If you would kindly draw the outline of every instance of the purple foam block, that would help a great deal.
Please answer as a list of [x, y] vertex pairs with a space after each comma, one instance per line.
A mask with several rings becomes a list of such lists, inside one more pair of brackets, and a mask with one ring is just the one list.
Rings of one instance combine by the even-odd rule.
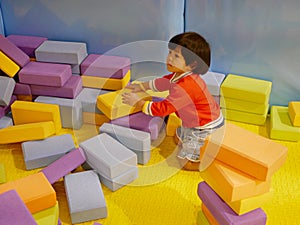
[[150, 133], [151, 140], [153, 140], [157, 139], [160, 131], [164, 123], [164, 121], [162, 117], [153, 116], [147, 115], [141, 112], [136, 113], [126, 116], [122, 117], [109, 121], [113, 124], [139, 130]]
[[13, 94], [18, 95], [29, 95], [33, 94], [31, 92], [30, 85], [26, 84], [16, 83], [13, 93]]
[[46, 86], [61, 87], [70, 79], [72, 75], [71, 66], [67, 64], [50, 63], [40, 62], [29, 62], [27, 65], [22, 68], [19, 72], [19, 82], [21, 83]]
[[110, 78], [120, 79], [124, 77], [130, 68], [130, 59], [126, 57], [113, 56], [107, 55], [93, 54], [89, 54], [83, 61], [80, 66], [81, 72], [81, 74], [89, 76], [97, 76], [101, 77]]
[[29, 56], [24, 53], [23, 51], [10, 41], [2, 35], [0, 33], [0, 50], [13, 61], [21, 67], [24, 67], [28, 62], [29, 64], [30, 60]]
[[71, 77], [66, 83], [63, 87], [56, 87], [37, 85], [30, 85], [32, 95], [41, 96], [39, 95], [46, 96], [58, 97], [74, 99], [81, 91], [83, 87], [82, 86], [82, 81], [81, 76], [72, 75]]
[[0, 224], [3, 225], [37, 225], [37, 224], [27, 207], [18, 194], [15, 190], [11, 190], [0, 194]]
[[260, 208], [258, 208], [242, 215], [238, 215], [215, 193], [205, 181], [198, 183], [198, 195], [202, 201], [217, 221], [219, 224], [226, 225], [265, 225], [267, 217], [264, 211]]
[[6, 106], [0, 106], [0, 118], [1, 118], [7, 114], [11, 111], [11, 106], [14, 101], [18, 99], [17, 98], [15, 95], [12, 95], [11, 99], [8, 105]]
[[62, 225], [61, 221], [62, 220], [58, 219], [58, 225]]
[[86, 158], [84, 153], [82, 149], [80, 148], [76, 148], [63, 156], [49, 165], [43, 169], [41, 170], [47, 178], [49, 182], [49, 183], [53, 184], [54, 183], [85, 162]]
[[95, 222], [94, 221], [93, 225], [102, 225], [102, 224]]
[[26, 54], [30, 57], [35, 58], [35, 49], [37, 49], [44, 41], [48, 39], [49, 38], [36, 36], [17, 35], [8, 35], [6, 38], [14, 44], [19, 48]]

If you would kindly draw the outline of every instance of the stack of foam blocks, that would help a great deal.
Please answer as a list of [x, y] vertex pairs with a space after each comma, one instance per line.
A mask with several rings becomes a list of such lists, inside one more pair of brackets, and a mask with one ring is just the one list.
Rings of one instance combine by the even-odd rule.
[[263, 125], [266, 120], [269, 108], [269, 104], [272, 82], [248, 77], [239, 75], [228, 74], [223, 82], [221, 86], [221, 92], [220, 105], [222, 109], [223, 114], [227, 120], [237, 121], [247, 123], [258, 125]]
[[270, 118], [270, 138], [273, 139], [287, 141], [299, 141], [300, 139], [300, 102], [298, 101], [293, 101], [289, 102], [288, 106], [275, 106], [275, 105], [271, 107]]
[[202, 202], [202, 212], [211, 224], [238, 225], [236, 224], [258, 225], [262, 225], [266, 224], [267, 216], [261, 207], [270, 194], [271, 180], [273, 175], [285, 162], [287, 155], [287, 147], [231, 123], [227, 122], [223, 127], [216, 131], [207, 138], [204, 145], [201, 149], [201, 155], [200, 174], [204, 181], [200, 182], [198, 186], [198, 194]]

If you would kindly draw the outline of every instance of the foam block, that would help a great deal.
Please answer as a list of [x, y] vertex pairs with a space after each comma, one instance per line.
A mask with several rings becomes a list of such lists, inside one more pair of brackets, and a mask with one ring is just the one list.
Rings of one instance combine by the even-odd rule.
[[35, 58], [35, 51], [44, 41], [48, 39], [49, 38], [37, 36], [18, 35], [15, 35], [11, 34], [6, 37], [8, 40], [14, 44], [19, 48], [26, 54], [31, 58]]
[[38, 225], [58, 225], [59, 207], [58, 202], [56, 202], [55, 206], [49, 208], [33, 214], [33, 218], [34, 218]]
[[121, 126], [127, 127], [138, 130], [150, 133], [151, 140], [156, 140], [158, 137], [159, 133], [162, 128], [164, 124], [164, 120], [163, 117], [153, 116], [147, 115], [141, 112], [136, 112], [138, 113], [131, 114], [127, 116], [123, 116], [123, 117], [112, 120], [111, 121], [112, 124], [115, 124]]
[[14, 122], [15, 125], [30, 123], [52, 121], [54, 124], [57, 135], [60, 132], [61, 128], [61, 119], [60, 115], [59, 106], [57, 105], [43, 103], [22, 101], [17, 100], [11, 105], [11, 109]]
[[14, 77], [20, 69], [20, 67], [13, 61], [8, 57], [1, 51], [0, 52], [0, 68], [4, 73], [10, 77]]
[[237, 75], [232, 74], [228, 74], [222, 83], [220, 91], [221, 91], [221, 96], [229, 97], [230, 98], [234, 98], [246, 101], [254, 102], [259, 103], [267, 103], [269, 100], [270, 95], [272, 86], [272, 82], [253, 78]]
[[18, 194], [15, 190], [10, 190], [0, 194], [0, 210], [1, 214], [0, 219], [0, 224], [3, 225], [7, 224], [8, 225], [19, 225], [23, 224], [30, 225], [37, 225], [37, 224], [32, 216], [30, 212]]
[[215, 72], [211, 71], [208, 71], [208, 72], [201, 76], [201, 77], [205, 82], [210, 93], [214, 96], [219, 96], [220, 94], [220, 88], [222, 83], [225, 78], [225, 74]]
[[9, 113], [10, 113], [11, 109], [11, 105], [16, 99], [17, 101], [17, 97], [14, 95], [12, 95], [9, 103], [7, 106], [0, 106], [0, 118], [1, 118]]
[[50, 183], [52, 184], [54, 183], [78, 167], [85, 162], [86, 158], [84, 153], [82, 149], [81, 148], [77, 148], [73, 150], [62, 156], [58, 159], [43, 169], [41, 170], [47, 178]]
[[210, 225], [220, 225], [217, 221], [212, 214], [205, 205], [205, 204], [202, 203], [201, 206], [202, 211], [205, 216], [209, 222]]
[[141, 131], [134, 129], [113, 124], [108, 123], [104, 123], [99, 128], [99, 132], [102, 133], [106, 133], [108, 134], [112, 137], [137, 154], [137, 160], [139, 164], [145, 164], [150, 160], [151, 152], [151, 143], [150, 134], [147, 132]]
[[13, 93], [14, 88], [16, 83], [13, 78], [6, 77], [0, 76], [0, 106], [8, 106], [11, 100]]
[[7, 182], [6, 181], [6, 174], [4, 164], [0, 163], [0, 184], [3, 183]]
[[13, 122], [12, 118], [11, 118], [7, 116], [4, 116], [0, 118], [0, 129], [5, 128], [11, 126], [13, 126]]
[[20, 70], [18, 74], [20, 83], [48, 86], [57, 87], [61, 87], [71, 78], [72, 74], [71, 68], [70, 65], [66, 64], [51, 63], [37, 62], [30, 62]]
[[64, 182], [68, 204], [72, 223], [79, 223], [97, 219], [107, 217], [107, 208], [106, 203], [99, 179], [97, 174], [93, 171], [86, 171], [65, 175]]
[[271, 185], [271, 179], [265, 181], [261, 181], [254, 178], [250, 176], [245, 174], [238, 170], [226, 165], [222, 163], [215, 159], [206, 170], [200, 172], [201, 177], [205, 180], [224, 201], [229, 202], [239, 201], [239, 200], [252, 197], [269, 192]]
[[80, 146], [84, 151], [86, 155], [86, 160], [89, 165], [100, 174], [108, 178], [112, 179], [122, 174], [126, 171], [132, 168], [137, 166], [137, 155], [119, 142], [107, 134], [106, 133], [102, 133], [91, 138], [85, 141], [80, 143]]
[[209, 187], [205, 182], [200, 182], [198, 186], [198, 194], [202, 201], [218, 224], [231, 225], [239, 225], [243, 224], [252, 225], [265, 225], [267, 217], [264, 211], [260, 208], [254, 210], [245, 214], [239, 216]]
[[60, 115], [61, 119], [62, 126], [63, 128], [80, 129], [83, 123], [82, 112], [82, 106], [81, 102], [76, 99], [71, 99], [54, 97], [46, 96], [38, 96], [35, 100], [35, 102], [38, 102], [50, 104], [54, 104], [59, 106]]
[[110, 78], [114, 78], [119, 79], [123, 78], [130, 68], [131, 63], [130, 62], [130, 58], [126, 57], [114, 56], [107, 55], [93, 54], [89, 54], [83, 61], [80, 66], [82, 75], [91, 76], [96, 76]]
[[167, 123], [166, 126], [166, 135], [169, 136], [175, 136], [176, 132], [176, 129], [182, 125], [182, 121], [181, 120], [175, 113], [171, 113], [168, 117]]
[[69, 98], [73, 99], [79, 94], [82, 89], [82, 81], [80, 76], [77, 76], [73, 75], [65, 84], [64, 86], [60, 87], [55, 87], [39, 85], [30, 85], [31, 91], [33, 96], [34, 95], [39, 96], [39, 95], [46, 96], [58, 97], [65, 98]]
[[110, 90], [119, 90], [124, 88], [129, 83], [131, 76], [130, 70], [128, 70], [127, 74], [122, 78], [121, 79], [113, 78], [106, 78], [94, 76], [81, 75], [82, 81], [84, 87], [93, 88], [103, 89]]
[[39, 140], [44, 139], [50, 136], [55, 134], [55, 129], [54, 124], [51, 120], [47, 122], [40, 122], [24, 124], [11, 126], [4, 128], [0, 129], [0, 144], [6, 144], [22, 142], [27, 141]]
[[289, 116], [292, 122], [293, 126], [295, 126], [299, 127], [300, 125], [300, 101], [296, 102], [297, 101], [291, 101], [293, 102], [289, 102], [288, 107]]
[[62, 63], [69, 64], [80, 64], [87, 55], [87, 50], [86, 43], [80, 42], [55, 41], [47, 40], [46, 40], [35, 50], [36, 60], [42, 62]]
[[104, 123], [106, 123], [110, 122], [110, 119], [103, 114], [94, 113], [90, 112], [83, 112], [83, 122], [87, 124], [93, 124], [99, 126], [100, 126]]
[[43, 173], [39, 172], [16, 180], [5, 183], [0, 185], [0, 193], [15, 189], [31, 213], [35, 213], [51, 207], [56, 204], [56, 192], [46, 178]]
[[265, 180], [270, 179], [273, 174], [284, 164], [287, 156], [287, 147], [262, 136], [249, 131], [231, 123], [227, 122], [224, 126], [213, 133], [207, 138], [204, 145], [201, 149], [201, 158], [206, 153], [208, 157], [210, 152], [215, 152], [216, 148], [218, 153], [215, 158], [251, 176], [260, 180]]
[[14, 44], [6, 38], [1, 34], [0, 35], [0, 51], [1, 51], [13, 61], [21, 67], [25, 66], [30, 60], [29, 56], [28, 56], [20, 49]]
[[14, 88], [13, 93], [15, 95], [29, 95], [33, 94], [31, 92], [30, 85], [26, 84], [16, 83]]
[[22, 142], [21, 146], [22, 150], [27, 171], [28, 170], [39, 168], [45, 166], [47, 166], [75, 148], [75, 145], [71, 134], [62, 134], [64, 135], [59, 135], [46, 138], [42, 140]]
[[[126, 116], [140, 111], [140, 110], [135, 107], [125, 104], [122, 103], [122, 93], [129, 91], [125, 89], [122, 90], [116, 91], [100, 95], [97, 98], [97, 108], [107, 116], [111, 120]], [[149, 95], [145, 92], [140, 92], [136, 94], [138, 94], [140, 98], [144, 99], [145, 100], [151, 100], [151, 96]]]
[[289, 111], [288, 107], [282, 106], [273, 106], [271, 107], [270, 118], [270, 138], [273, 139], [288, 141], [299, 141], [300, 139], [300, 127], [297, 127], [293, 126], [292, 122], [289, 115]]
[[82, 109], [84, 113], [85, 112], [99, 113], [103, 114], [97, 107], [96, 105], [97, 99], [98, 96], [104, 94], [111, 92], [111, 91], [97, 89], [91, 88], [83, 88], [76, 98], [76, 99], [80, 101], [82, 105]]
[[197, 215], [197, 225], [211, 225], [206, 217], [207, 216], [203, 213], [204, 212], [200, 210]]

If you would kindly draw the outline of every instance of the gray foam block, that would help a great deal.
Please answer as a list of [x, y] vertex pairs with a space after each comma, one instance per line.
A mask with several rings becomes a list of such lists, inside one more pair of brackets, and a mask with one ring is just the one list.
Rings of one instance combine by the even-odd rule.
[[75, 148], [74, 142], [72, 138], [71, 134], [64, 134], [50, 137], [42, 140], [32, 141], [23, 142], [21, 145], [24, 158], [25, 164], [27, 170], [38, 168], [45, 166], [47, 166], [61, 157], [70, 151]]
[[7, 116], [2, 116], [4, 117], [0, 118], [0, 129], [5, 128], [11, 126], [13, 126], [13, 122], [12, 118], [11, 118]]
[[69, 210], [72, 223], [80, 223], [101, 218], [107, 217], [107, 208], [106, 203], [100, 181], [98, 176], [96, 172], [91, 170], [87, 171], [69, 174], [64, 177], [64, 182], [67, 200], [68, 202]]
[[42, 43], [35, 51], [36, 59], [37, 61], [46, 62], [53, 62], [71, 64], [79, 64], [84, 60], [87, 55], [87, 50], [86, 43], [80, 42], [55, 41], [47, 40]]
[[83, 123], [82, 112], [82, 106], [81, 102], [76, 99], [61, 98], [57, 97], [43, 96], [38, 96], [35, 100], [35, 102], [38, 102], [51, 104], [55, 104], [59, 106], [61, 119], [63, 128], [80, 129]]
[[85, 141], [80, 143], [79, 145], [84, 151], [86, 155], [86, 162], [95, 170], [100, 174], [108, 178], [112, 179], [122, 174], [126, 171], [132, 168], [137, 166], [137, 155], [125, 146], [107, 134], [106, 133], [102, 133], [91, 138]]
[[12, 95], [13, 95], [13, 91], [16, 83], [14, 79], [9, 77], [0, 76], [0, 106], [6, 106], [10, 103]]
[[151, 140], [150, 133], [130, 128], [117, 125], [109, 123], [103, 123], [99, 128], [99, 132], [102, 133], [106, 133], [117, 140], [125, 146], [137, 154], [137, 159], [139, 164], [145, 164], [150, 160], [151, 148]]
[[206, 84], [208, 89], [213, 96], [219, 96], [220, 94], [220, 88], [222, 83], [225, 78], [225, 74], [209, 71], [207, 73], [201, 76], [203, 80], [204, 80]]

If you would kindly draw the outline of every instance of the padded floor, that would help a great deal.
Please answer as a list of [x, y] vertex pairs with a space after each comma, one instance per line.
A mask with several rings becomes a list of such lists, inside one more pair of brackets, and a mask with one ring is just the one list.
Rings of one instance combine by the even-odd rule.
[[[197, 194], [197, 185], [202, 179], [197, 171], [189, 171], [181, 170], [175, 157], [176, 151], [176, 146], [172, 137], [164, 137], [163, 133], [156, 143], [153, 143], [154, 147], [151, 153], [151, 160], [145, 165], [139, 166], [139, 178], [132, 183], [114, 192], [102, 185], [108, 209], [108, 217], [103, 219], [82, 223], [82, 225], [91, 225], [96, 222], [106, 225], [191, 225], [197, 224], [197, 219], [201, 206], [201, 202]], [[287, 159], [284, 165], [273, 175], [272, 179], [271, 198], [262, 207], [267, 215], [267, 225], [294, 225], [299, 224], [300, 218], [300, 165], [299, 161], [300, 157], [300, 142], [295, 142], [277, 141], [288, 147], [289, 150]], [[4, 164], [6, 172], [7, 180], [12, 180], [20, 178], [39, 171], [40, 169], [26, 171], [20, 144], [12, 144], [8, 145], [0, 145], [0, 163]], [[70, 224], [71, 225], [63, 182], [62, 179], [54, 184], [59, 204], [59, 216], [63, 224]], [[73, 131], [66, 129], [62, 130], [62, 133], [72, 133], [76, 144], [96, 134], [98, 128], [92, 125], [84, 125], [81, 129]], [[269, 119], [267, 119], [266, 126], [261, 126], [232, 122], [237, 125], [266, 137], [269, 137]], [[78, 168], [75, 172], [81, 171], [83, 168]]]

